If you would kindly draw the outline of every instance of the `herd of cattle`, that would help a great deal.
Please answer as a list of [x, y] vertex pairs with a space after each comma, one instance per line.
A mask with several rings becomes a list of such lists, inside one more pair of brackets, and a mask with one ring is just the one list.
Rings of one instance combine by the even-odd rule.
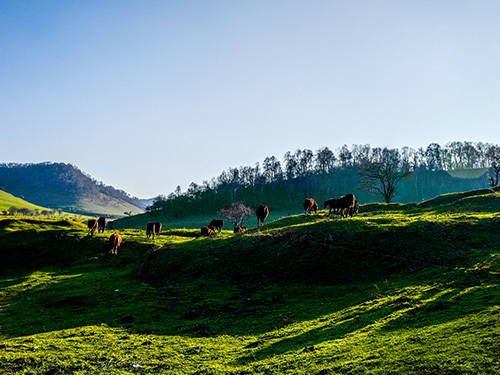
[[[359, 203], [351, 192], [337, 199], [333, 198], [324, 202], [324, 209], [329, 208], [329, 216], [333, 211], [340, 214], [342, 218], [352, 217], [358, 213], [359, 209]], [[104, 233], [106, 228], [107, 221], [103, 216], [98, 219], [92, 219], [88, 220], [88, 224], [89, 234], [93, 236], [96, 230], [100, 233]], [[201, 228], [201, 236], [209, 236], [216, 231], [220, 232], [224, 225], [223, 220], [216, 219], [211, 221], [209, 225]], [[162, 223], [158, 222], [148, 222], [146, 226], [146, 237], [154, 240], [155, 236], [159, 236], [162, 228]], [[117, 254], [118, 247], [120, 246], [122, 239], [117, 230], [109, 239], [109, 253], [113, 254]], [[258, 230], [264, 223], [269, 214], [269, 209], [267, 205], [262, 205], [257, 208], [256, 213], [258, 224]], [[311, 198], [306, 198], [303, 204], [305, 214], [317, 213], [319, 208], [317, 202]], [[234, 233], [246, 232], [247, 228], [236, 224], [234, 228]]]

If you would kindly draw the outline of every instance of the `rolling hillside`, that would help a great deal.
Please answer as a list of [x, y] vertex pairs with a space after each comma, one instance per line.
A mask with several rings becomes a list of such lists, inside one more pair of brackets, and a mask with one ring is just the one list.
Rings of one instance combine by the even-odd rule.
[[0, 211], [8, 211], [10, 207], [15, 206], [13, 207], [20, 208], [27, 208], [31, 210], [38, 209], [40, 212], [47, 209], [47, 208], [30, 203], [19, 197], [15, 197], [11, 194], [0, 190]]
[[[387, 204], [375, 203], [363, 204], [360, 208], [360, 212], [368, 212], [376, 210], [409, 210], [419, 208], [423, 209], [428, 208], [441, 207], [450, 210], [460, 210], [464, 211], [473, 210], [483, 210], [491, 212], [500, 212], [500, 187], [493, 188], [474, 190], [466, 192], [453, 193], [441, 195], [432, 199], [418, 203], [402, 204], [395, 203]], [[168, 212], [160, 211], [152, 212], [119, 219], [113, 222], [113, 227], [117, 229], [131, 228], [144, 229], [148, 221], [161, 221], [164, 227], [183, 228], [193, 229], [208, 225], [212, 219], [220, 218], [217, 213], [212, 214], [184, 216], [176, 217]], [[270, 205], [270, 214], [267, 220], [269, 222], [294, 214], [299, 214], [303, 212], [302, 202], [297, 202], [294, 210], [283, 211]], [[256, 227], [257, 223], [256, 218], [250, 218], [245, 220], [244, 225], [251, 227]], [[226, 223], [226, 229], [231, 229], [229, 223]], [[321, 207], [323, 202], [319, 202]]]
[[[310, 216], [293, 215], [268, 223], [260, 230], [237, 235], [225, 230], [209, 238], [199, 237], [197, 229], [168, 229], [158, 238], [148, 241], [144, 230], [122, 229], [123, 242], [117, 257], [106, 254], [108, 233], [91, 237], [81, 223], [55, 220], [0, 219], [0, 249], [4, 266], [0, 271], [0, 373], [56, 374], [63, 373], [95, 374], [156, 373], [165, 374], [497, 374], [500, 367], [500, 276], [500, 214], [495, 210], [498, 191], [487, 191], [439, 197], [420, 206], [380, 205], [347, 220], [327, 216], [325, 211]], [[463, 207], [445, 203], [455, 201]]]
[[93, 215], [123, 215], [125, 211], [134, 214], [142, 213], [145, 207], [141, 200], [130, 196], [123, 191], [96, 181], [71, 164], [46, 162], [37, 164], [0, 164], [0, 185], [2, 189], [18, 196], [24, 196], [27, 200], [36, 204], [54, 209], [61, 208], [69, 212]]

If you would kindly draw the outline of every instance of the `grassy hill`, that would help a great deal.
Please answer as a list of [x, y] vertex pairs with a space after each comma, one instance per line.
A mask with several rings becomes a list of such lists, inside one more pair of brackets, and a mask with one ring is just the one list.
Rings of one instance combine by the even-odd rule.
[[[361, 205], [360, 212], [368, 212], [376, 210], [401, 210], [424, 209], [428, 208], [435, 209], [453, 210], [457, 211], [480, 210], [492, 212], [500, 212], [500, 186], [495, 188], [483, 189], [464, 192], [444, 194], [429, 200], [418, 203], [403, 204], [395, 203], [388, 204], [378, 203], [373, 203]], [[146, 213], [118, 219], [113, 222], [113, 227], [117, 229], [131, 228], [144, 229], [148, 221], [160, 221], [165, 228], [178, 228], [197, 229], [207, 225], [214, 219], [222, 219], [215, 211], [213, 215], [206, 214], [176, 217], [167, 212], [158, 211], [153, 213]], [[274, 221], [289, 216], [303, 213], [302, 202], [297, 202], [296, 208], [285, 211], [281, 208], [270, 207], [270, 214], [266, 222]], [[256, 217], [245, 219], [244, 225], [255, 228], [257, 225]], [[230, 229], [230, 222], [226, 222], [227, 229]], [[323, 202], [319, 202], [321, 207]]]
[[4, 191], [0, 190], [0, 211], [8, 211], [10, 207], [15, 206], [13, 207], [20, 208], [27, 208], [31, 210], [37, 209], [40, 211], [44, 210], [48, 210], [48, 208], [42, 207], [28, 202], [21, 198], [13, 196], [13, 195]]
[[117, 257], [106, 254], [108, 233], [89, 237], [86, 228], [78, 222], [52, 220], [0, 219], [0, 250], [4, 265], [0, 270], [0, 373], [49, 374], [287, 374], [497, 374], [500, 367], [500, 215], [495, 210], [498, 191], [488, 189], [484, 192], [442, 197], [417, 205], [368, 205], [359, 216], [346, 220], [327, 216], [324, 210], [318, 215], [293, 215], [267, 223], [259, 233], [255, 230], [236, 235], [224, 230], [211, 238], [199, 237], [197, 229], [169, 229], [154, 241], [146, 238], [144, 229], [120, 229], [124, 241]]
[[80, 214], [116, 216], [123, 216], [124, 212], [131, 212], [135, 214], [142, 213], [144, 208], [144, 202], [137, 198], [130, 196], [123, 191], [96, 181], [73, 165], [65, 163], [56, 163], [47, 162], [34, 164], [20, 164], [14, 163], [0, 164], [0, 186], [4, 190], [19, 196], [24, 196], [28, 201], [54, 209], [61, 208], [68, 212], [74, 212]]

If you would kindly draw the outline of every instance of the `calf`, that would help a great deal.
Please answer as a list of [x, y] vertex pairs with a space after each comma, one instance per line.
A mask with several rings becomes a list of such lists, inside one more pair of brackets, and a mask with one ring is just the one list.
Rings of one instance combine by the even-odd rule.
[[201, 230], [201, 236], [210, 236], [210, 234], [214, 232], [212, 227], [202, 227]]
[[324, 208], [325, 210], [328, 206], [329, 208], [329, 215], [331, 215], [332, 210], [336, 210], [336, 205], [337, 199], [333, 198], [330, 199], [324, 202]]

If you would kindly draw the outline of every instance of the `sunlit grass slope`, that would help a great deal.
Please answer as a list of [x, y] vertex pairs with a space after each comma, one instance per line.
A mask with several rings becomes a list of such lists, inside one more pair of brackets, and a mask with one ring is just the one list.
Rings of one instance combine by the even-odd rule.
[[[296, 215], [268, 223], [260, 230], [236, 235], [227, 230], [209, 238], [198, 237], [198, 229], [170, 229], [154, 240], [146, 238], [144, 230], [132, 229], [119, 230], [124, 240], [117, 257], [106, 254], [108, 233], [90, 237], [82, 224], [69, 221], [0, 220], [0, 255], [5, 260], [0, 271], [0, 373], [39, 374], [430, 374], [497, 374], [500, 368], [500, 215], [490, 210], [447, 209], [439, 204], [435, 206], [378, 208], [347, 220], [327, 216], [325, 212], [312, 216]], [[494, 193], [480, 199], [484, 207], [494, 205]]]
[[37, 209], [40, 211], [48, 209], [40, 206], [35, 205], [24, 200], [22, 198], [16, 197], [4, 191], [0, 190], [0, 211], [8, 211], [10, 207], [15, 206], [13, 207], [20, 208], [27, 208], [31, 210]]

